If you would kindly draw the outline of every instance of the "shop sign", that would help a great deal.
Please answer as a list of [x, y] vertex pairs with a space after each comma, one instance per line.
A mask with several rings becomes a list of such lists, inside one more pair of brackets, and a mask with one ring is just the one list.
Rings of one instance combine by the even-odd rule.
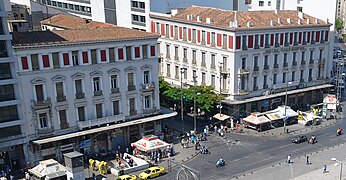
[[91, 146], [91, 142], [92, 144], [91, 140], [87, 140], [80, 142], [80, 148], [92, 147]]

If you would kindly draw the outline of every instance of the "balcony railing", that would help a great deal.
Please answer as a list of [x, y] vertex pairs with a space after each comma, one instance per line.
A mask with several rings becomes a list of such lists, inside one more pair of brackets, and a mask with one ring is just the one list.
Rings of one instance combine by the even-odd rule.
[[135, 91], [136, 90], [136, 86], [134, 85], [129, 85], [128, 87], [128, 91]]
[[32, 104], [34, 108], [47, 108], [51, 106], [51, 100], [52, 99], [48, 98], [45, 100], [32, 100], [33, 104]]
[[249, 93], [248, 90], [240, 89], [239, 92], [240, 95], [245, 95]]
[[254, 48], [255, 49], [259, 49], [261, 47], [259, 45], [255, 45]]
[[292, 66], [297, 66], [297, 61], [293, 61]]
[[259, 71], [259, 66], [255, 66], [254, 68], [253, 66], [253, 71]]
[[99, 126], [114, 123], [116, 123], [120, 121], [124, 121], [125, 119], [124, 115], [123, 114], [119, 114], [119, 115], [110, 116], [102, 118], [92, 119], [94, 120], [79, 121], [78, 124], [79, 129], [81, 130], [85, 128], [90, 128], [95, 126]]
[[66, 96], [57, 96], [56, 98], [57, 102], [62, 102], [66, 101]]
[[214, 71], [216, 67], [215, 64], [211, 64], [211, 69], [214, 69]]
[[284, 63], [283, 66], [284, 67], [288, 67], [288, 63]]
[[174, 60], [179, 61], [179, 56], [174, 56]]
[[101, 90], [97, 91], [94, 91], [94, 96], [99, 96], [103, 95], [103, 91]]
[[120, 92], [119, 88], [112, 88], [111, 91], [112, 94], [120, 93]]
[[314, 60], [310, 60], [309, 63], [310, 64], [314, 64]]
[[224, 67], [225, 68], [221, 68], [221, 73], [226, 74], [230, 73], [230, 69], [228, 69]]
[[76, 99], [80, 99], [85, 98], [85, 93], [76, 93], [75, 95]]
[[135, 110], [131, 111], [129, 113], [130, 116], [134, 116], [137, 115], [137, 111]]
[[142, 84], [142, 90], [149, 90], [147, 91], [154, 90], [155, 89], [155, 85], [154, 82], [150, 82], [152, 83], [146, 83]]
[[204, 62], [202, 62], [201, 65], [202, 67], [206, 67], [206, 63]]
[[265, 71], [267, 69], [269, 69], [269, 65], [265, 65], [264, 67]]
[[279, 64], [274, 64], [274, 68], [279, 68]]
[[305, 61], [301, 61], [301, 65], [305, 65]]
[[239, 68], [238, 70], [238, 74], [247, 74], [250, 72], [248, 71], [250, 70], [246, 69]]

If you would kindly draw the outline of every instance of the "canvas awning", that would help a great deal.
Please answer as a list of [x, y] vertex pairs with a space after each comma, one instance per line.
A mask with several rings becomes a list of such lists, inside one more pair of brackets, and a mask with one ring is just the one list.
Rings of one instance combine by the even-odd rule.
[[266, 123], [269, 123], [270, 122], [270, 118], [269, 120], [266, 116], [265, 117], [263, 113], [254, 113], [249, 116], [245, 118], [243, 118], [244, 121], [248, 123], [255, 124], [253, 125], [258, 125]]
[[146, 135], [148, 136], [143, 136], [142, 139], [139, 140], [133, 143], [131, 143], [131, 146], [136, 148], [142, 151], [146, 152], [158, 149], [166, 148], [171, 145], [159, 139], [157, 136], [153, 135]]
[[284, 117], [279, 114], [280, 113], [274, 112], [270, 112], [272, 113], [266, 113], [266, 116], [272, 121], [280, 120], [284, 118]]
[[221, 121], [224, 121], [230, 118], [230, 116], [223, 114], [218, 113], [216, 114], [212, 117]]

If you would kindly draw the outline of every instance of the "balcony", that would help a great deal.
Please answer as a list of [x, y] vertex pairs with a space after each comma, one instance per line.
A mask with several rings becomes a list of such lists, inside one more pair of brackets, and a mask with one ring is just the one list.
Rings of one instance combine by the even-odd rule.
[[197, 61], [196, 60], [192, 60], [192, 64], [196, 65], [197, 63]]
[[111, 88], [111, 93], [114, 94], [120, 93], [120, 89], [118, 88]]
[[247, 95], [249, 93], [248, 90], [240, 89], [239, 91], [239, 95]]
[[253, 71], [257, 71], [255, 72], [259, 71], [259, 66], [255, 66], [254, 68], [253, 66]]
[[238, 70], [238, 74], [240, 74], [244, 75], [249, 73], [249, 69], [245, 69], [239, 68]]
[[284, 43], [284, 45], [285, 47], [289, 46], [289, 43], [285, 42], [287, 43]]
[[221, 68], [221, 73], [224, 74], [229, 74], [230, 73], [230, 69], [225, 68]]
[[179, 61], [179, 56], [174, 56], [174, 60]]
[[123, 114], [119, 114], [119, 115], [110, 116], [102, 118], [92, 119], [94, 120], [79, 121], [78, 124], [79, 129], [81, 130], [85, 128], [90, 128], [95, 126], [99, 126], [108, 124], [120, 122], [125, 120], [125, 118]]
[[32, 105], [33, 109], [39, 109], [50, 108], [51, 104], [51, 100], [52, 99], [48, 98], [45, 100], [37, 100], [39, 101], [32, 100]]
[[306, 64], [304, 60], [302, 62], [301, 60], [301, 65], [305, 65]]
[[75, 95], [76, 99], [81, 99], [85, 98], [85, 93], [76, 93]]
[[103, 91], [101, 90], [97, 91], [94, 91], [94, 96], [102, 96], [103, 95]]
[[137, 115], [137, 111], [135, 110], [131, 111], [129, 113], [130, 116], [134, 116]]
[[66, 96], [64, 95], [62, 96], [57, 96], [56, 99], [57, 102], [62, 102], [66, 101]]
[[136, 86], [134, 85], [129, 85], [128, 87], [128, 91], [135, 91], [136, 90]]
[[259, 49], [261, 47], [259, 45], [255, 45], [254, 48], [255, 49]]
[[150, 82], [152, 83], [146, 83], [142, 84], [142, 90], [145, 91], [151, 91], [155, 90], [155, 86], [154, 82]]
[[279, 64], [274, 64], [274, 68], [279, 68]]
[[188, 62], [188, 60], [185, 56], [183, 59], [183, 62]]
[[292, 66], [297, 66], [297, 61], [293, 61]]
[[269, 65], [264, 65], [264, 70], [265, 70], [269, 69]]
[[249, 48], [246, 46], [242, 46], [242, 50], [247, 50]]
[[38, 129], [38, 134], [41, 135], [45, 135], [52, 134], [54, 131], [54, 127], [49, 127], [51, 128], [42, 129]]
[[215, 64], [211, 64], [211, 69], [215, 70], [216, 68]]
[[288, 67], [288, 63], [284, 63], [283, 66], [284, 67]]

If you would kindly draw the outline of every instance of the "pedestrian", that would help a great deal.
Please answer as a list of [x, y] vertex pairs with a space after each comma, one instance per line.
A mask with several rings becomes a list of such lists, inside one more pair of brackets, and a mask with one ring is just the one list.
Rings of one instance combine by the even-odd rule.
[[214, 129], [215, 134], [217, 131], [217, 126], [215, 124]]
[[324, 167], [323, 173], [327, 173], [327, 166], [325, 164]]
[[126, 147], [126, 153], [129, 153], [129, 149], [130, 148]]
[[291, 162], [291, 155], [290, 153], [287, 157], [287, 163], [290, 164]]
[[309, 156], [306, 156], [306, 164], [309, 165], [310, 164], [309, 160]]

